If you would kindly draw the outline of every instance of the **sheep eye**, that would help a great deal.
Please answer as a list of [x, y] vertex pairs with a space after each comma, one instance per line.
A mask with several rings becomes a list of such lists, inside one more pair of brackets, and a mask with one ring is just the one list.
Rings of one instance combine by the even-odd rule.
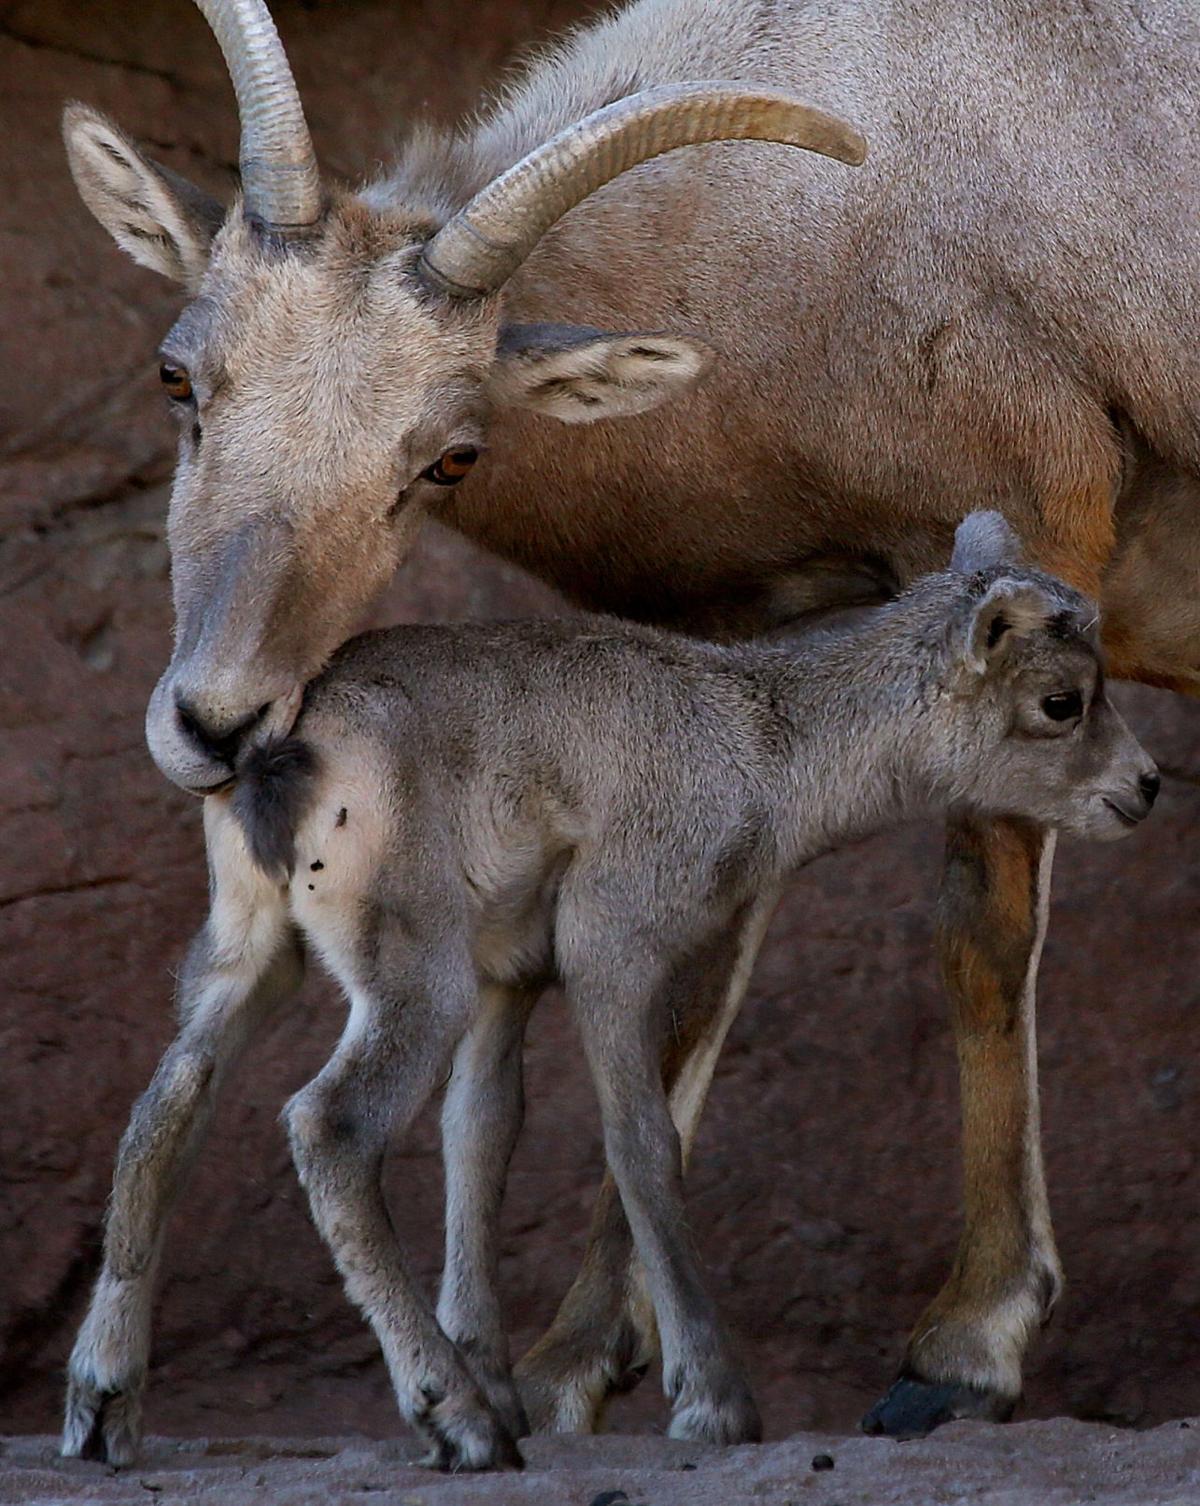
[[160, 365], [160, 378], [165, 392], [172, 401], [185, 402], [192, 398], [193, 390], [189, 375], [184, 368], [168, 363]]
[[421, 473], [422, 478], [440, 486], [454, 486], [467, 475], [479, 457], [479, 451], [473, 447], [464, 447], [448, 450]]
[[1083, 707], [1082, 694], [1077, 690], [1055, 693], [1044, 698], [1041, 703], [1041, 709], [1049, 719], [1059, 722], [1075, 719], [1082, 715]]

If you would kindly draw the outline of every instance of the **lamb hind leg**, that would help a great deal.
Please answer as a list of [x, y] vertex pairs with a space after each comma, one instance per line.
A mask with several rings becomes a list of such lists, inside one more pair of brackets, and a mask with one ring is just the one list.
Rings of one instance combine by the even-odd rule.
[[[333, 1255], [351, 1300], [364, 1312], [379, 1340], [402, 1415], [432, 1443], [429, 1463], [445, 1470], [475, 1470], [522, 1465], [513, 1437], [480, 1390], [462, 1356], [441, 1328], [397, 1241], [384, 1199], [380, 1176], [389, 1136], [408, 1127], [437, 1087], [474, 1007], [475, 981], [469, 958], [423, 957], [400, 937], [382, 945], [371, 982], [343, 978], [352, 999], [351, 1017], [333, 1057], [318, 1076], [290, 1100], [285, 1113], [295, 1160], [317, 1227]], [[378, 919], [366, 928], [380, 934]]]
[[[659, 1338], [653, 1310], [612, 1174], [605, 1176], [594, 1211], [583, 1265], [549, 1329], [516, 1367], [517, 1380], [532, 1427], [539, 1432], [589, 1432], [598, 1429], [610, 1398], [636, 1387], [659, 1352]], [[773, 888], [746, 908], [724, 937], [692, 958], [676, 979], [672, 1007], [676, 1025], [668, 1037], [663, 1059], [663, 1077], [686, 1168], [720, 1050], [741, 1006], [757, 954], [779, 896]]]
[[1035, 1032], [1035, 983], [1047, 919], [1054, 835], [1022, 823], [960, 820], [949, 827], [938, 942], [953, 1009], [962, 1091], [965, 1225], [951, 1277], [914, 1328], [898, 1380], [862, 1422], [866, 1432], [902, 1437], [921, 1436], [942, 1423], [959, 1418], [1007, 1419], [1020, 1396], [1022, 1357], [1034, 1328], [1047, 1317], [1061, 1289], [1061, 1270], [1053, 1238], [1041, 1159]]
[[286, 918], [279, 890], [250, 864], [239, 831], [213, 798], [205, 807], [214, 884], [211, 913], [190, 947], [177, 987], [182, 1027], [160, 1062], [152, 1082], [136, 1104], [121, 1143], [106, 1221], [102, 1269], [69, 1360], [62, 1454], [125, 1466], [133, 1461], [140, 1438], [142, 1397], [149, 1354], [154, 1283], [166, 1220], [207, 1128], [219, 1086], [257, 1029], [277, 1005], [294, 993], [302, 973], [302, 955]]

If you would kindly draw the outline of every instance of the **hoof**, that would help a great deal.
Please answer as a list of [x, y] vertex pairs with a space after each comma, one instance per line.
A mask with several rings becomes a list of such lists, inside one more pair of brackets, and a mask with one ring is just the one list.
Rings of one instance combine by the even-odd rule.
[[901, 1375], [885, 1395], [862, 1419], [861, 1428], [866, 1434], [903, 1440], [923, 1437], [947, 1422], [966, 1419], [1002, 1422], [1010, 1419], [1017, 1401], [962, 1383], [930, 1383], [911, 1375]]
[[505, 1435], [486, 1440], [473, 1439], [469, 1440], [439, 1433], [434, 1438], [431, 1448], [418, 1462], [421, 1467], [448, 1474], [491, 1471], [519, 1471], [524, 1469], [524, 1461], [514, 1440]]
[[639, 1362], [640, 1340], [627, 1316], [614, 1326], [593, 1331], [561, 1335], [552, 1329], [519, 1361], [515, 1371], [516, 1384], [534, 1433], [591, 1433], [599, 1431], [610, 1398], [634, 1390], [646, 1373], [650, 1365]]
[[679, 1409], [673, 1414], [669, 1429], [670, 1438], [727, 1447], [761, 1442], [763, 1434], [761, 1419], [752, 1400], [748, 1396], [735, 1402], [721, 1404], [693, 1403]]
[[101, 1389], [84, 1381], [72, 1378], [69, 1388], [60, 1453], [65, 1457], [75, 1457], [120, 1468], [131, 1465], [136, 1458], [140, 1437], [140, 1400], [136, 1389], [126, 1392]]
[[449, 1473], [524, 1469], [524, 1462], [515, 1440], [503, 1423], [482, 1400], [467, 1399], [453, 1400], [447, 1398], [435, 1404], [413, 1422], [431, 1443], [430, 1452], [419, 1462], [426, 1467]]
[[614, 1392], [614, 1383], [608, 1368], [602, 1365], [575, 1368], [566, 1364], [556, 1366], [551, 1357], [536, 1354], [517, 1366], [516, 1381], [521, 1402], [531, 1431], [539, 1434], [572, 1433], [590, 1434], [599, 1430], [608, 1399]]
[[673, 1412], [669, 1433], [670, 1438], [727, 1446], [760, 1442], [762, 1438], [761, 1418], [748, 1387], [739, 1374], [732, 1372], [714, 1377], [706, 1386], [697, 1376], [682, 1384], [677, 1374], [666, 1377], [666, 1391], [672, 1402]]

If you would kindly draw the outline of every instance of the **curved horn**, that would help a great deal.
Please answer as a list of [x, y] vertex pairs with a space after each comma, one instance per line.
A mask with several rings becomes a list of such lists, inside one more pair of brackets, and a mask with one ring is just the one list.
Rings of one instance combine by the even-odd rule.
[[219, 43], [232, 79], [240, 115], [240, 164], [246, 212], [261, 220], [271, 231], [285, 236], [313, 225], [320, 216], [321, 196], [317, 163], [298, 93], [286, 56], [264, 0], [195, 0]]
[[725, 140], [763, 140], [798, 146], [856, 166], [865, 159], [866, 141], [847, 124], [780, 91], [726, 82], [694, 82], [657, 86], [612, 103], [564, 129], [488, 184], [429, 241], [421, 257], [420, 272], [433, 286], [455, 298], [479, 298], [497, 290], [523, 262], [549, 228], [590, 194], [631, 167], [683, 146]]

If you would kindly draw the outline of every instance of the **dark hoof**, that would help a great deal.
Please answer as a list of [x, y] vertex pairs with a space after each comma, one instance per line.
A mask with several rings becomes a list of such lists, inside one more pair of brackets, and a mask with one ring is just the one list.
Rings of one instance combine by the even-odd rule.
[[901, 1375], [885, 1395], [863, 1418], [861, 1428], [866, 1434], [903, 1440], [923, 1437], [946, 1422], [968, 1419], [1002, 1422], [1009, 1420], [1015, 1407], [1015, 1400], [959, 1383], [928, 1383], [914, 1376]]

